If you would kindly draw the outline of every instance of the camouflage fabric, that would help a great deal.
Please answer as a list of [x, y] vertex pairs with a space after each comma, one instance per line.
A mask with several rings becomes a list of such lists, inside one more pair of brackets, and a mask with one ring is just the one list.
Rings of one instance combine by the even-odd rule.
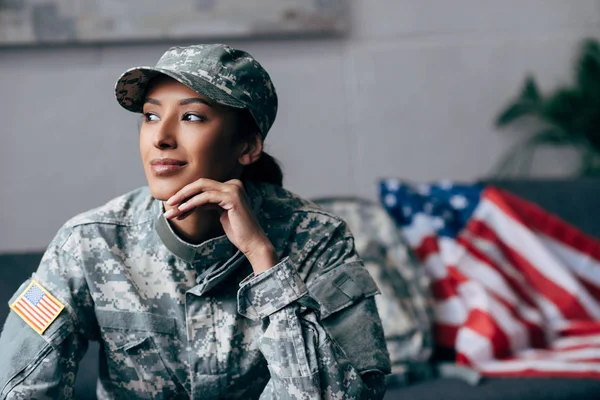
[[387, 379], [393, 379], [395, 384], [429, 378], [433, 372], [428, 361], [433, 352], [434, 342], [432, 331], [432, 312], [433, 300], [429, 290], [429, 281], [418, 264], [412, 257], [404, 243], [394, 222], [383, 208], [378, 204], [358, 199], [331, 198], [316, 200], [317, 204], [346, 221], [355, 238], [356, 250], [383, 294], [375, 299], [381, 317], [392, 365], [392, 375]]
[[[0, 339], [0, 399], [72, 398], [76, 370], [90, 340], [101, 341], [101, 351], [97, 394], [100, 399], [132, 398], [163, 399], [183, 398], [204, 399], [381, 399], [385, 391], [385, 374], [390, 372], [389, 358], [375, 301], [378, 288], [354, 251], [354, 240], [343, 221], [278, 187], [246, 181], [246, 190], [259, 220], [283, 261], [255, 277], [245, 257], [223, 235], [195, 246], [178, 239], [162, 214], [162, 204], [151, 197], [148, 188], [138, 189], [72, 219], [61, 228], [46, 251], [34, 278], [66, 307], [41, 336], [11, 310]], [[10, 301], [21, 293], [23, 285]]]
[[147, 85], [155, 76], [166, 75], [174, 79], [218, 103], [231, 107], [248, 109], [257, 123], [264, 140], [276, 117], [278, 105], [277, 95], [269, 74], [249, 53], [221, 44], [203, 45], [183, 47], [172, 47], [160, 58], [155, 67], [137, 67], [127, 70], [117, 81], [115, 91], [119, 104], [129, 111], [142, 112]]

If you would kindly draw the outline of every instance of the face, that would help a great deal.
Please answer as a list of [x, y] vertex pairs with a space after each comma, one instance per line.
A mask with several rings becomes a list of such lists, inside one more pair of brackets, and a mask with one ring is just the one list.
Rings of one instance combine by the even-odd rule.
[[140, 130], [140, 151], [147, 180], [152, 194], [156, 199], [165, 201], [186, 185], [200, 178], [207, 178], [223, 182], [237, 177], [241, 172], [241, 167], [238, 161], [240, 154], [240, 146], [236, 138], [237, 110], [217, 104], [182, 84], [170, 78], [159, 78], [152, 82], [148, 90], [143, 110], [144, 117]]

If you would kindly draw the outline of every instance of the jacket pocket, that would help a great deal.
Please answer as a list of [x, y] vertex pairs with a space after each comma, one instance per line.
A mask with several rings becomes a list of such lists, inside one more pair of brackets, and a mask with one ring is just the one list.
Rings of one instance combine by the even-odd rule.
[[100, 327], [111, 384], [123, 392], [123, 397], [151, 399], [174, 399], [187, 397], [185, 390], [174, 372], [178, 365], [177, 356], [177, 327], [175, 319], [151, 313], [140, 313], [109, 311], [97, 311], [97, 319]]
[[325, 319], [331, 315], [365, 298], [371, 297], [379, 293], [378, 287], [368, 272], [361, 263], [351, 263], [338, 268], [312, 282], [307, 285], [309, 294], [318, 303], [319, 319]]
[[361, 372], [373, 369], [377, 369], [388, 372], [390, 368], [390, 363], [384, 335], [374, 296], [379, 294], [378, 287], [366, 269], [359, 263], [353, 263], [339, 267], [308, 285], [309, 294], [318, 306], [319, 322], [335, 345], [342, 351], [357, 371]]

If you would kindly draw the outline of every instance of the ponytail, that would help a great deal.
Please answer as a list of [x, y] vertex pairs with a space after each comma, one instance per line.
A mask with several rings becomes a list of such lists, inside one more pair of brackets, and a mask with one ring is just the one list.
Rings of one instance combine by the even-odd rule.
[[[244, 167], [241, 178], [243, 180], [249, 180], [262, 182], [271, 184], [282, 187], [283, 181], [283, 171], [278, 161], [270, 155], [263, 151], [259, 159], [253, 163]], [[258, 128], [254, 119], [248, 110], [244, 109], [239, 113], [239, 130], [240, 140], [253, 140], [255, 136], [260, 136]]]
[[267, 153], [263, 152], [259, 159], [255, 162], [245, 167], [242, 176], [242, 180], [250, 180], [263, 182], [275, 185], [281, 187], [283, 182], [283, 173], [278, 161]]

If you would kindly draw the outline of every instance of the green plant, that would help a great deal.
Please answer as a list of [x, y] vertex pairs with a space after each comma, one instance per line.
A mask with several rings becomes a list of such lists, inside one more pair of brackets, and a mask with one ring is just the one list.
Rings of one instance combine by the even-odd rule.
[[498, 116], [495, 123], [497, 127], [503, 128], [527, 117], [534, 119], [535, 131], [525, 139], [520, 141], [504, 155], [494, 169], [492, 174], [500, 176], [529, 173], [535, 153], [542, 146], [569, 147], [576, 150], [580, 157], [579, 176], [600, 176], [600, 43], [593, 39], [587, 39], [582, 42], [575, 66], [575, 79], [571, 86], [561, 87], [546, 96], [542, 95], [533, 77], [528, 76], [520, 93]]

